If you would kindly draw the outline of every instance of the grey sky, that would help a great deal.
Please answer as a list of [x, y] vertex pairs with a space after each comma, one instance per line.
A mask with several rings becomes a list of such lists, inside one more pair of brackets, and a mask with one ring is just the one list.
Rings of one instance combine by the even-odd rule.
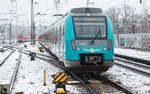
[[[54, 2], [54, 0], [34, 0], [34, 2], [38, 2], [34, 5], [35, 9], [35, 13], [47, 14], [48, 15], [38, 16], [36, 14], [35, 18], [36, 24], [40, 24], [38, 23], [42, 22], [44, 26], [44, 24], [49, 24], [53, 22], [53, 21], [57, 19], [51, 15], [54, 15], [56, 12]], [[95, 2], [96, 3], [92, 6], [94, 7], [98, 7], [103, 9], [104, 11], [111, 7], [115, 6], [116, 7], [121, 7], [121, 6], [125, 1], [131, 6], [135, 8], [137, 13], [143, 13], [143, 8], [145, 8], [149, 9], [150, 7], [150, 0], [145, 0], [145, 5], [139, 4], [139, 0], [90, 0]], [[27, 25], [27, 22], [29, 26], [30, 24], [30, 0], [15, 0], [17, 3], [17, 15], [21, 15], [19, 16], [18, 17], [18, 24], [23, 24], [23, 23]], [[70, 10], [71, 8], [78, 7], [85, 7], [86, 5], [86, 1], [88, 0], [59, 0], [61, 1], [59, 9], [58, 9], [60, 13], [64, 13], [63, 14]], [[16, 10], [15, 6], [15, 2], [12, 6], [11, 1], [12, 0], [0, 0], [0, 19], [10, 19], [10, 18], [9, 14], [1, 14], [3, 13], [7, 13], [11, 12], [7, 10], [14, 10], [14, 11]], [[15, 22], [15, 17], [12, 17], [16, 15], [14, 13], [11, 17], [11, 18], [14, 24]], [[64, 2], [65, 1], [67, 2]]]

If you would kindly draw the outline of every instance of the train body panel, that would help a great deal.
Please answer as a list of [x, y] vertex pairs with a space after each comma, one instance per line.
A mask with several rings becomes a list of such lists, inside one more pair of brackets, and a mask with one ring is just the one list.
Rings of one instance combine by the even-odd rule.
[[87, 13], [82, 13], [82, 17], [81, 15], [75, 16], [79, 13], [70, 13], [61, 20], [50, 26], [46, 31], [43, 36], [45, 36], [43, 40], [47, 40], [47, 42], [49, 45], [51, 51], [57, 55], [60, 59], [61, 60], [63, 60], [65, 64], [64, 65], [72, 70], [79, 71], [95, 71], [100, 72], [105, 71], [111, 67], [114, 63], [114, 56], [113, 37], [112, 28], [111, 23], [108, 17], [102, 13], [94, 14], [93, 12], [93, 15], [98, 15], [96, 16], [90, 16], [84, 15]]

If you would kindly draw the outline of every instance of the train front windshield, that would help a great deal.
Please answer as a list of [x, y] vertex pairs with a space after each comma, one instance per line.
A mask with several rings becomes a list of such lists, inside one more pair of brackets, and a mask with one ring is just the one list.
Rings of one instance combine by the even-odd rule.
[[18, 38], [23, 38], [23, 36], [24, 35], [20, 34], [19, 33]]
[[106, 22], [105, 17], [73, 17], [74, 25], [74, 27], [76, 39], [80, 40], [84, 39], [85, 40], [93, 40], [106, 39]]

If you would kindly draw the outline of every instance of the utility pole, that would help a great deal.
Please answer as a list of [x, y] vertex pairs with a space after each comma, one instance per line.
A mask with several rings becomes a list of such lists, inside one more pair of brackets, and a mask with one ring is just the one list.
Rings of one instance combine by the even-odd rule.
[[34, 9], [33, 0], [31, 0], [31, 44], [35, 45], [35, 33], [34, 20]]
[[94, 5], [94, 1], [87, 0], [86, 7], [87, 8], [91, 6], [89, 5]]
[[17, 0], [16, 1], [16, 38], [18, 33], [17, 29], [18, 25], [17, 24], [17, 18], [18, 20], [17, 13]]
[[[60, 0], [54, 0], [54, 2], [56, 9], [56, 17], [58, 21], [58, 19], [57, 15], [59, 14], [59, 8]], [[55, 16], [55, 15], [54, 14], [54, 16]]]
[[89, 0], [87, 0], [86, 7], [87, 8], [89, 4]]
[[5, 29], [2, 25], [2, 33], [3, 39], [2, 43], [5, 44], [5, 36], [4, 31], [5, 33]]
[[9, 42], [11, 45], [11, 19], [10, 21], [10, 30], [9, 39], [10, 37]]
[[12, 30], [11, 30], [12, 18], [12, 14], [15, 14], [11, 12], [14, 10], [8, 10], [10, 11], [9, 15], [10, 13], [10, 26], [9, 39], [9, 44], [11, 44], [11, 34]]
[[[12, 6], [13, 8], [13, 3], [16, 2], [16, 13], [12, 13], [13, 10], [10, 10], [10, 30], [9, 39], [10, 37], [9, 42], [11, 45], [12, 36], [11, 35], [12, 29], [11, 31], [12, 25], [11, 27], [12, 21], [11, 23], [12, 19], [12, 15], [11, 14], [16, 14], [17, 16], [17, 2], [15, 0], [11, 0]], [[15, 19], [17, 20], [17, 18]], [[17, 23], [17, 21], [15, 22]]]

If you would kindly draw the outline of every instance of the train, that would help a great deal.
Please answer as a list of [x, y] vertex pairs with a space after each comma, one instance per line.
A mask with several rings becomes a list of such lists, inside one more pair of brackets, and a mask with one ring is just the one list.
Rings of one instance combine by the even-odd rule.
[[64, 62], [64, 66], [73, 71], [78, 72], [104, 72], [114, 65], [114, 52], [113, 35], [113, 31], [111, 22], [108, 16], [104, 13], [103, 13], [101, 8], [86, 8], [82, 7], [80, 8], [74, 8], [72, 9], [66, 14], [61, 18], [48, 27], [39, 37], [39, 38], [44, 44], [48, 46], [48, 47], [60, 60]]
[[[17, 42], [20, 43], [31, 41], [30, 35], [25, 34], [21, 33], [20, 32], [17, 36]], [[35, 39], [36, 39], [36, 38], [35, 37]]]
[[20, 32], [17, 36], [17, 42], [20, 43], [24, 42], [24, 35], [21, 33]]

